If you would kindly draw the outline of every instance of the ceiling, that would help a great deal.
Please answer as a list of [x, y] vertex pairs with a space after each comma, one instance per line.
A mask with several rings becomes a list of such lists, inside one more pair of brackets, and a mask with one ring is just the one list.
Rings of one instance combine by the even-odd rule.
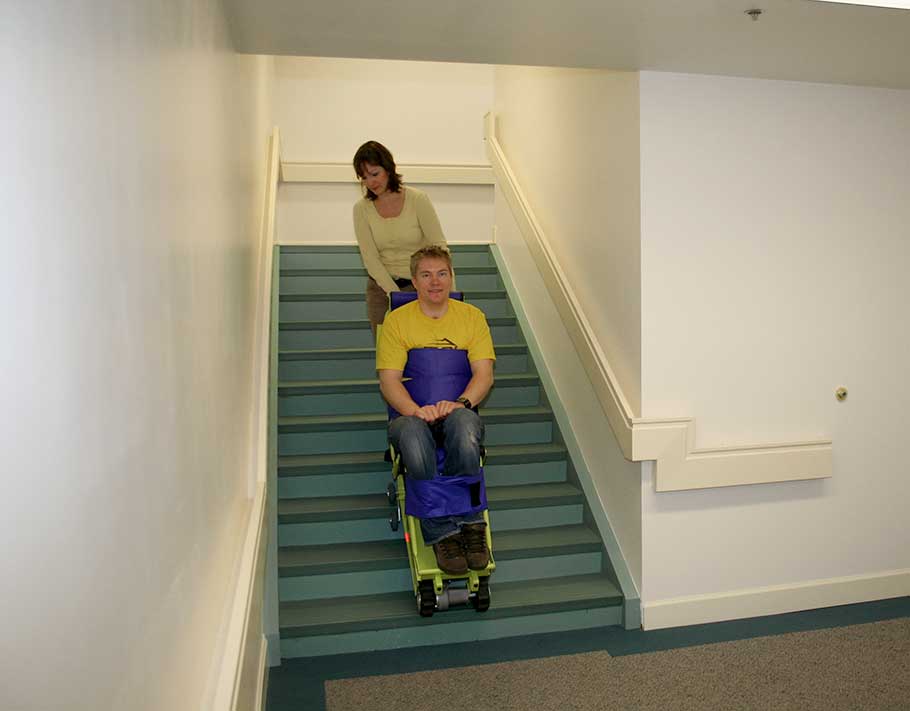
[[[668, 71], [910, 88], [910, 10], [836, 4], [804, 0], [223, 0], [237, 50], [244, 53], [396, 59]], [[744, 13], [754, 7], [763, 11], [756, 22]]]

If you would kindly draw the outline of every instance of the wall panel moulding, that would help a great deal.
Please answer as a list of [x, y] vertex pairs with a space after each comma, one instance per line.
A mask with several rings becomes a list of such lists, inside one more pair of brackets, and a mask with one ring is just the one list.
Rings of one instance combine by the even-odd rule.
[[702, 449], [695, 449], [695, 422], [691, 417], [668, 418], [637, 418], [632, 410], [615, 375], [555, 254], [513, 172], [496, 135], [495, 117], [488, 113], [485, 128], [487, 153], [500, 188], [569, 334], [624, 456], [631, 461], [653, 461], [656, 490], [661, 492], [824, 478], [832, 476], [832, 442], [828, 440], [799, 441]]
[[[431, 164], [400, 164], [397, 169], [407, 177], [407, 182], [414, 184], [450, 184], [493, 185], [495, 180], [492, 167], [487, 165]], [[310, 163], [289, 161], [281, 163], [281, 174], [283, 182], [334, 183], [357, 183], [351, 163]]]

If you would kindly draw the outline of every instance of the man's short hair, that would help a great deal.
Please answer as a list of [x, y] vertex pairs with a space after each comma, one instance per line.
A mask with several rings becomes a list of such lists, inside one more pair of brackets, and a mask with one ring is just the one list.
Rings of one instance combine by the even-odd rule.
[[416, 278], [418, 266], [421, 260], [428, 258], [432, 258], [444, 260], [447, 264], [450, 271], [452, 270], [451, 254], [447, 248], [439, 245], [431, 245], [420, 249], [412, 254], [410, 258], [410, 271], [412, 278]]

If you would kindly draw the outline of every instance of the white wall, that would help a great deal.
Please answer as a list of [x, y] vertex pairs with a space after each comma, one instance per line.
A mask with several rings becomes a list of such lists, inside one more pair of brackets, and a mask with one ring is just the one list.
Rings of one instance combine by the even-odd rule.
[[543, 369], [552, 379], [561, 402], [571, 422], [571, 434], [575, 437], [596, 490], [597, 498], [606, 514], [636, 589], [641, 589], [641, 482], [640, 465], [625, 461], [614, 437], [566, 329], [501, 192], [496, 190], [496, 243], [508, 267], [507, 272], [519, 295], [520, 306], [527, 318], [544, 359]]
[[[641, 73], [642, 286], [642, 415], [697, 417], [697, 446], [831, 437], [835, 468], [832, 479], [656, 495], [646, 472], [643, 500], [643, 601], [647, 604], [682, 596], [701, 596], [818, 580], [910, 569], [910, 537], [906, 508], [910, 493], [902, 408], [910, 397], [906, 368], [910, 344], [905, 312], [910, 299], [910, 206], [905, 198], [910, 180], [910, 91], [654, 73]], [[833, 393], [841, 385], [849, 388], [849, 400], [838, 404]]]
[[[367, 140], [378, 140], [390, 149], [398, 163], [487, 164], [483, 146], [483, 117], [493, 105], [493, 68], [485, 65], [346, 59], [282, 57], [276, 58], [275, 113], [282, 135], [282, 161], [350, 163], [358, 147]], [[278, 236], [282, 243], [328, 242], [333, 243], [354, 243], [351, 206], [361, 195], [358, 185], [284, 183], [279, 191]], [[491, 238], [493, 219], [493, 195], [492, 186], [415, 185], [429, 192], [449, 242], [488, 242]]]
[[0, 209], [4, 222], [0, 285], [0, 321], [4, 326], [0, 386], [4, 410], [0, 449], [3, 630], [0, 641], [0, 705], [4, 709], [208, 709], [234, 568], [248, 507], [254, 252], [262, 162], [270, 120], [259, 82], [269, 60], [233, 55], [218, 0], [114, 3], [36, 2], [4, 3], [0, 20], [0, 86], [5, 108], [0, 114]]
[[637, 73], [526, 67], [496, 67], [495, 102], [500, 143], [577, 296], [634, 412], [640, 411], [640, 306], [638, 100]]

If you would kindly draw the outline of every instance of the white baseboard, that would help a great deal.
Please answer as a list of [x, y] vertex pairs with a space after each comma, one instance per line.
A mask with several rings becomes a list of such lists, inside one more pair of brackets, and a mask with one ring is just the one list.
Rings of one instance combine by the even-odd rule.
[[910, 595], [910, 568], [865, 575], [816, 580], [803, 583], [755, 588], [723, 593], [684, 597], [642, 603], [642, 625], [645, 630], [651, 630], [763, 616], [886, 599]]

